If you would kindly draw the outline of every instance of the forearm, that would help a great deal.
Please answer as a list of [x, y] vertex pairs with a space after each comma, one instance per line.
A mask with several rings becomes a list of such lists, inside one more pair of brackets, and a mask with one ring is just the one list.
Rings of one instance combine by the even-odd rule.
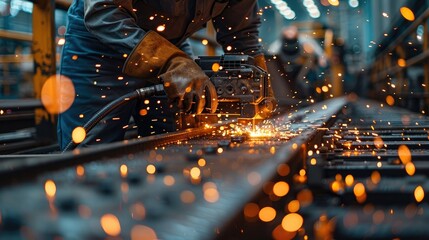
[[84, 19], [86, 28], [104, 44], [105, 44], [121, 54], [129, 54], [132, 50], [140, 41], [146, 33], [146, 32], [137, 25], [136, 18], [132, 8], [132, 1], [128, 0], [85, 0], [85, 14]]

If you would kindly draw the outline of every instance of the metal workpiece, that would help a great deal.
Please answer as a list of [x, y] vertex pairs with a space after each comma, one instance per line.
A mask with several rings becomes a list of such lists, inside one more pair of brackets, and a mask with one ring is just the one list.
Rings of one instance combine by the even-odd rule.
[[427, 147], [429, 122], [427, 117], [401, 109], [389, 107], [379, 103], [363, 101], [350, 104], [335, 123], [321, 139], [326, 148], [307, 158], [308, 188], [314, 192], [314, 201], [300, 211], [307, 220], [304, 225], [307, 234], [311, 236], [319, 236], [323, 233], [329, 239], [424, 239], [427, 235], [427, 228], [423, 227], [427, 221], [426, 211], [427, 203], [425, 192], [429, 187], [427, 177], [429, 173], [429, 151]]
[[271, 131], [250, 132], [244, 137], [244, 129], [238, 130], [235, 123], [228, 122], [214, 127], [198, 129], [190, 129], [168, 134], [108, 145], [92, 149], [83, 149], [63, 154], [41, 157], [14, 158], [13, 161], [5, 160], [1, 166], [0, 212], [2, 217], [0, 224], [0, 235], [10, 239], [18, 239], [26, 233], [19, 229], [25, 229], [40, 239], [56, 237], [79, 239], [104, 239], [109, 236], [124, 239], [135, 239], [136, 235], [145, 233], [155, 237], [150, 239], [223, 239], [236, 234], [229, 228], [243, 216], [243, 208], [248, 202], [258, 198], [266, 184], [279, 177], [279, 166], [289, 168], [291, 176], [300, 169], [304, 157], [304, 145], [322, 129], [330, 119], [340, 111], [346, 103], [346, 99], [341, 98], [266, 120], [260, 129], [269, 128]]
[[203, 128], [191, 129], [88, 149], [75, 150], [69, 153], [4, 159], [1, 166], [0, 211], [1, 215], [0, 236], [10, 239], [19, 239], [30, 231], [33, 236], [43, 239], [57, 237], [76, 239], [136, 239], [143, 234], [150, 239], [278, 239], [306, 238], [315, 239], [323, 235], [330, 239], [370, 239], [393, 238], [410, 239], [423, 238], [428, 233], [425, 228], [427, 200], [424, 195], [429, 186], [427, 179], [429, 168], [427, 144], [427, 119], [404, 110], [384, 106], [378, 103], [347, 98], [336, 98], [270, 118], [256, 125], [241, 125], [234, 121]]

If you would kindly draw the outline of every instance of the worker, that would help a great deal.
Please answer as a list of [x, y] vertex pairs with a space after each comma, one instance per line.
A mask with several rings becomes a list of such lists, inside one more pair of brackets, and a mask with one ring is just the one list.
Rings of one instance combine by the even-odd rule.
[[327, 66], [327, 59], [321, 46], [312, 38], [305, 34], [299, 33], [299, 30], [294, 24], [286, 27], [282, 30], [280, 38], [271, 44], [268, 50], [269, 53], [278, 56], [283, 68], [284, 78], [290, 85], [295, 97], [299, 99], [305, 99], [309, 97], [314, 98], [316, 85], [320, 82], [322, 78], [320, 74]]
[[[178, 110], [191, 113], [201, 113], [205, 107], [211, 112], [216, 111], [217, 101], [216, 96], [205, 99], [205, 91], [213, 92], [214, 87], [202, 70], [192, 59], [191, 47], [188, 39], [192, 34], [201, 29], [211, 20], [216, 30], [216, 38], [226, 53], [245, 54], [253, 56], [257, 65], [266, 70], [265, 61], [259, 40], [260, 17], [256, 0], [209, 0], [205, 1], [189, 0], [159, 0], [155, 1], [143, 0], [138, 1], [124, 0], [74, 0], [68, 11], [68, 21], [61, 61], [60, 74], [72, 80], [76, 92], [74, 102], [68, 110], [60, 114], [58, 120], [58, 138], [61, 150], [71, 141], [72, 131], [86, 122], [100, 109], [113, 100], [136, 89], [157, 83], [163, 83], [165, 90], [167, 103], [160, 113], [152, 109], [137, 103], [130, 104], [115, 110], [88, 132], [85, 139], [79, 147], [122, 140], [131, 116], [136, 119], [143, 118], [150, 119], [154, 116], [167, 131], [176, 130], [164, 125], [174, 123], [174, 117]], [[139, 135], [149, 134], [146, 132], [141, 132], [139, 127]], [[166, 115], [161, 117], [153, 115], [160, 114]]]

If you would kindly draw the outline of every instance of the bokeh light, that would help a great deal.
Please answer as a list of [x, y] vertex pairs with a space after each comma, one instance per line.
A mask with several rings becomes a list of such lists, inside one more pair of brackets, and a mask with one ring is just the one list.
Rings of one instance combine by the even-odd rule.
[[412, 10], [407, 7], [401, 7], [400, 10], [401, 15], [407, 20], [409, 21], [413, 21], [415, 20], [415, 16]]
[[289, 184], [283, 181], [278, 181], [280, 182], [275, 183], [273, 187], [273, 192], [276, 196], [281, 197], [286, 196], [289, 191]]
[[52, 114], [57, 114], [65, 112], [71, 106], [74, 101], [75, 97], [75, 89], [73, 84], [71, 80], [65, 76], [61, 75], [55, 75], [48, 78], [45, 82], [42, 88], [41, 93], [41, 101], [43, 105], [48, 112]]
[[112, 236], [118, 236], [121, 232], [121, 228], [119, 220], [115, 215], [111, 214], [106, 214], [101, 217], [100, 222], [102, 228], [107, 235]]
[[283, 219], [281, 224], [284, 230], [289, 232], [293, 232], [297, 231], [302, 227], [304, 220], [302, 216], [296, 213], [288, 213]]
[[264, 222], [269, 222], [273, 220], [276, 216], [276, 210], [274, 208], [270, 207], [263, 207], [259, 212], [259, 219]]
[[411, 161], [412, 157], [411, 152], [407, 146], [405, 145], [400, 145], [398, 149], [398, 155], [401, 161], [404, 165]]
[[414, 196], [417, 202], [419, 202], [423, 201], [423, 200], [425, 196], [424, 190], [422, 186], [417, 186], [414, 191]]
[[77, 144], [83, 142], [86, 137], [86, 132], [84, 128], [82, 127], [76, 127], [72, 132], [72, 138], [73, 142]]
[[243, 212], [244, 212], [244, 216], [248, 218], [254, 218], [258, 216], [260, 209], [258, 205], [259, 204], [253, 203], [249, 203], [245, 205]]
[[123, 163], [120, 167], [120, 173], [121, 177], [126, 177], [128, 173], [128, 167], [124, 164]]
[[387, 95], [389, 96], [386, 96], [386, 102], [389, 106], [393, 106], [395, 104], [395, 100], [391, 95]]
[[54, 182], [55, 181], [49, 180], [46, 181], [44, 186], [46, 195], [51, 198], [55, 197], [56, 191], [56, 186]]
[[151, 228], [147, 226], [143, 225], [135, 225], [131, 230], [131, 240], [157, 240], [158, 238], [155, 231]]

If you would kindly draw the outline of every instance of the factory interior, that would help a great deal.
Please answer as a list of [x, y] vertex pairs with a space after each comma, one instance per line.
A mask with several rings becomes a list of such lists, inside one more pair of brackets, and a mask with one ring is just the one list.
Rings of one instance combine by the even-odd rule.
[[[118, 240], [257, 240], [410, 239], [428, 239], [429, 197], [424, 196], [429, 186], [429, 153], [429, 104], [429, 0], [256, 0], [260, 19], [259, 36], [267, 69], [257, 67], [253, 57], [235, 54], [216, 40], [217, 31], [211, 21], [189, 38], [195, 61], [214, 84], [218, 100], [217, 112], [192, 114], [181, 112], [175, 115], [175, 130], [142, 135], [138, 130], [139, 123], [155, 130], [158, 122], [166, 122], [164, 109], [153, 96], [145, 97], [143, 89], [137, 97], [123, 96], [105, 106], [84, 124], [73, 129], [71, 142], [64, 150], [58, 144], [58, 117], [80, 97], [74, 91], [73, 83], [67, 81], [68, 95], [64, 98], [59, 86], [64, 77], [60, 74], [61, 58], [66, 42], [68, 11], [74, 0], [0, 0], [0, 240], [43, 239], [68, 240], [95, 239]], [[112, 109], [123, 108], [131, 102], [138, 102], [141, 120], [134, 116], [122, 127], [125, 133], [124, 140], [79, 147], [91, 130], [96, 131], [99, 124], [106, 121]], [[232, 4], [243, 0], [216, 0], [217, 4]], [[103, 2], [151, 2], [147, 0], [127, 1], [96, 1]], [[151, 118], [146, 114], [155, 111]], [[100, 66], [86, 66], [93, 69]]]

